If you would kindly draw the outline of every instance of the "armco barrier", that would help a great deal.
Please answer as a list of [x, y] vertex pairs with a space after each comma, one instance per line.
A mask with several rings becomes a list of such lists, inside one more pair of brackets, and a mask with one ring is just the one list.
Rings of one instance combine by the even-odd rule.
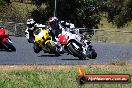
[[[131, 35], [132, 31], [127, 31], [115, 30], [101, 29], [89, 29], [89, 30], [86, 28], [76, 28], [83, 32], [86, 32], [84, 34], [88, 35], [88, 37], [89, 37], [93, 40], [91, 41], [101, 42], [99, 41], [104, 42], [110, 41], [109, 40], [109, 34], [110, 36], [110, 37], [120, 34], [119, 39], [121, 38], [122, 40], [124, 37], [124, 42], [126, 40], [126, 37], [131, 38], [132, 37]], [[0, 22], [0, 26], [1, 26], [5, 27], [9, 35], [22, 37], [25, 36], [25, 32], [24, 32], [26, 28], [26, 25], [23, 23], [9, 22]], [[129, 40], [127, 39], [129, 41], [132, 41], [131, 39]]]
[[24, 32], [26, 28], [26, 25], [23, 23], [9, 22], [0, 22], [0, 26], [4, 27], [5, 28], [6, 28], [7, 33], [12, 36], [24, 36]]
[[89, 35], [93, 35], [91, 36], [90, 37], [92, 40], [93, 41], [100, 42], [104, 42], [119, 43], [132, 43], [132, 31], [129, 31], [125, 30], [127, 31], [122, 30], [108, 29], [110, 30], [106, 29], [89, 29], [89, 30], [86, 28], [77, 28], [79, 29], [84, 32], [85, 32], [86, 36], [87, 34], [89, 38], [89, 36]]

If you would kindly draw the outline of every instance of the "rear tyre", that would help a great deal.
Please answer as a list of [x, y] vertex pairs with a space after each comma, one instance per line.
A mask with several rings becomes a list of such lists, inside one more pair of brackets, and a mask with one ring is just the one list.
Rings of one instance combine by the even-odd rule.
[[73, 56], [77, 57], [81, 60], [85, 59], [85, 58], [82, 53], [81, 53], [75, 49], [75, 47], [71, 44], [68, 45], [68, 49], [72, 54]]
[[56, 47], [54, 46], [52, 46], [52, 45], [49, 41], [46, 45], [50, 50], [52, 52], [56, 55], [54, 56], [60, 56], [59, 52], [56, 51]]
[[6, 45], [6, 50], [9, 49], [11, 49], [11, 51], [16, 51], [16, 49], [11, 42], [8, 41], [10, 40], [6, 40], [4, 43], [5, 47]]

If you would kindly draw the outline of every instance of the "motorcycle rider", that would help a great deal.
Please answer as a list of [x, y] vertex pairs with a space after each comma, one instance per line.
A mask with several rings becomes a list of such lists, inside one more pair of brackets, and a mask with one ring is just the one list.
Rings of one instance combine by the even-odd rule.
[[61, 34], [63, 29], [57, 17], [50, 17], [49, 20], [49, 26], [50, 24], [49, 32], [52, 38], [52, 39], [58, 48], [58, 49], [60, 52], [61, 54], [63, 49], [64, 48], [62, 48], [60, 43], [58, 42], [59, 38], [58, 40], [58, 35]]
[[30, 18], [32, 19], [28, 19], [27, 22], [27, 27], [25, 31], [25, 35], [29, 43], [33, 43], [33, 48], [35, 53], [39, 53], [42, 49], [40, 48], [38, 44], [36, 44], [34, 40], [35, 38], [33, 34], [33, 33], [36, 29], [36, 28], [40, 27], [38, 28], [42, 28], [46, 26], [35, 22], [34, 19]]
[[[35, 41], [34, 44], [33, 48], [35, 53], [38, 53], [43, 50], [41, 49], [43, 48], [39, 47], [39, 46]], [[46, 28], [46, 26], [42, 24], [36, 24], [34, 25], [35, 29], [40, 28]], [[35, 30], [34, 29], [34, 31], [35, 31]]]
[[58, 37], [58, 35], [62, 33], [62, 30], [67, 28], [74, 29], [75, 29], [75, 28], [74, 24], [63, 21], [59, 21], [57, 17], [50, 17], [49, 20], [50, 27], [49, 30], [51, 33], [52, 38], [53, 36], [53, 40]]
[[62, 27], [57, 17], [50, 17], [49, 19], [49, 23], [50, 27], [49, 30], [53, 40], [56, 41], [56, 39], [58, 36], [62, 31]]
[[35, 29], [35, 24], [38, 24], [33, 20], [35, 19], [30, 18], [32, 19], [28, 19], [26, 25], [27, 23], [27, 27], [25, 31], [25, 35], [29, 43], [33, 43], [34, 37], [33, 33]]
[[79, 42], [81, 42], [83, 46], [82, 47], [84, 55], [85, 53], [86, 55], [88, 46], [91, 42], [87, 40], [85, 35], [82, 35], [80, 31], [78, 30], [80, 29], [76, 29], [74, 24], [63, 21], [61, 21], [59, 22], [57, 17], [53, 17], [49, 18], [49, 20], [51, 29], [52, 37], [53, 35], [54, 39], [58, 40], [56, 39], [58, 38], [54, 38], [56, 37], [63, 31], [61, 30], [69, 30], [71, 33], [79, 35], [81, 37], [81, 41]]
[[81, 36], [81, 40], [87, 40], [85, 35], [83, 35], [81, 31], [77, 28], [74, 27], [76, 26], [72, 23], [70, 23], [63, 21], [61, 21], [62, 28], [63, 26], [65, 29], [68, 28], [70, 32], [71, 32], [80, 36]]
[[71, 23], [69, 23], [65, 21], [60, 21], [61, 25], [65, 28], [69, 28], [74, 29], [75, 27], [75, 25]]

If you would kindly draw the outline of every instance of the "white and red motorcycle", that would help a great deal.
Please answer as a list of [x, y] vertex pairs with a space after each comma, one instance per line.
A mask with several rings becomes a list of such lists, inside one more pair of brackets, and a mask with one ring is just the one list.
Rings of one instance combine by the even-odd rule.
[[81, 36], [76, 34], [77, 33], [73, 33], [69, 30], [71, 29], [63, 29], [62, 32], [63, 33], [58, 36], [58, 40], [61, 45], [64, 49], [64, 50], [68, 51], [66, 52], [74, 56], [75, 57], [77, 57], [82, 60], [82, 59], [86, 59], [86, 57], [90, 58], [91, 59], [95, 59], [97, 57], [97, 53], [95, 51], [92, 47], [93, 46], [89, 44], [91, 43], [86, 41], [88, 40], [83, 40], [81, 43]]

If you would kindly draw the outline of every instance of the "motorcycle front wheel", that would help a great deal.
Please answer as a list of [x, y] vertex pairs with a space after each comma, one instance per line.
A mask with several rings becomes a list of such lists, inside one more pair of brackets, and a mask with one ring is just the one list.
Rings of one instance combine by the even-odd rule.
[[77, 57], [81, 60], [84, 60], [85, 58], [82, 53], [75, 49], [74, 45], [72, 43], [68, 45], [68, 49], [72, 54], [73, 56]]
[[52, 46], [54, 45], [49, 42], [47, 42], [46, 45], [49, 49], [49, 50], [55, 54], [55, 56], [60, 56], [59, 52], [56, 51], [56, 47], [54, 46]]
[[94, 49], [90, 49], [92, 50], [88, 51], [87, 57], [91, 59], [96, 59], [97, 55], [97, 54]]

